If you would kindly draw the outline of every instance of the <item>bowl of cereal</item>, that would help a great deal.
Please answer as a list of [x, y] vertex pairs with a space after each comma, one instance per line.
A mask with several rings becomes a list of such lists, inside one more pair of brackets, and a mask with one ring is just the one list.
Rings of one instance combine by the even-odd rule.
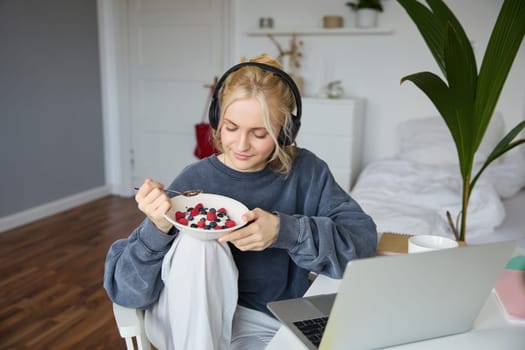
[[238, 229], [246, 224], [242, 219], [242, 215], [249, 210], [245, 205], [238, 201], [228, 197], [220, 195], [207, 193], [202, 193], [192, 196], [187, 196], [179, 195], [171, 198], [172, 206], [165, 216], [178, 230], [195, 238], [202, 240], [211, 240], [216, 239], [225, 233]]

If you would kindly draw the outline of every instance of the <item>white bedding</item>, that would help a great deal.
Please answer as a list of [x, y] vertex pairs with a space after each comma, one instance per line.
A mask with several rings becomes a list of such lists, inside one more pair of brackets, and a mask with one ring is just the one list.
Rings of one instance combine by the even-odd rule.
[[[455, 148], [449, 133], [440, 117], [404, 121], [399, 127], [400, 151], [396, 157], [373, 162], [364, 168], [350, 194], [374, 219], [380, 232], [392, 232], [414, 234], [431, 234], [454, 237], [445, 215], [448, 210], [456, 218], [461, 209], [461, 181]], [[496, 234], [495, 228], [501, 224], [505, 218], [505, 209], [501, 199], [513, 197], [525, 184], [525, 155], [519, 147], [510, 151], [487, 168], [478, 181], [471, 196], [467, 216], [467, 240], [473, 240], [491, 234]], [[502, 118], [497, 114], [488, 130], [477, 156], [476, 168], [481, 166], [481, 162], [503, 136]]]

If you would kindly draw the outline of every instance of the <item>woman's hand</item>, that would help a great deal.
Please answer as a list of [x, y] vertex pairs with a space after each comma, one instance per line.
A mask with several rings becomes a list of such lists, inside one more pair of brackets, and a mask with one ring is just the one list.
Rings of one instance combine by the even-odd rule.
[[164, 215], [171, 207], [171, 201], [164, 191], [164, 185], [158, 182], [156, 182], [150, 179], [146, 179], [139, 189], [135, 196], [135, 200], [137, 201], [139, 210], [141, 210], [155, 225], [158, 229], [164, 233], [168, 233], [173, 225], [165, 219]]
[[230, 242], [236, 246], [240, 251], [254, 250], [258, 251], [263, 250], [268, 247], [276, 241], [278, 236], [280, 221], [278, 216], [258, 208], [247, 212], [242, 217], [245, 222], [249, 222], [251, 223], [237, 230], [225, 234], [220, 237], [219, 242]]

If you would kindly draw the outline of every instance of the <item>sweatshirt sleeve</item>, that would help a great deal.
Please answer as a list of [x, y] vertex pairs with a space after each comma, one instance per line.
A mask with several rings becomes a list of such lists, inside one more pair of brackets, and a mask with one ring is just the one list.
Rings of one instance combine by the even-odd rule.
[[327, 168], [316, 179], [316, 184], [303, 188], [305, 203], [310, 203], [311, 209], [307, 208], [304, 213], [292, 215], [280, 212], [275, 213], [280, 217], [280, 226], [278, 238], [272, 247], [286, 249], [289, 255], [297, 265], [310, 271], [327, 275], [334, 278], [341, 278], [348, 261], [354, 259], [375, 256], [377, 247], [377, 236], [376, 225], [370, 216], [366, 214], [355, 200], [347, 193], [338, 186]]
[[105, 263], [104, 282], [104, 287], [110, 299], [114, 302], [125, 307], [140, 308], [146, 308], [156, 302], [163, 286], [161, 278], [161, 270], [163, 258], [171, 246], [176, 235], [168, 235], [160, 232], [150, 220], [145, 219], [141, 225], [133, 231], [127, 239], [121, 239], [113, 243], [108, 252]]

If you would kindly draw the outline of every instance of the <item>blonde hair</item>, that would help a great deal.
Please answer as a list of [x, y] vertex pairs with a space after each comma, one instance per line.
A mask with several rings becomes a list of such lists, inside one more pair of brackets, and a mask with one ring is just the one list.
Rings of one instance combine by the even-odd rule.
[[[274, 172], [286, 174], [291, 170], [293, 161], [297, 154], [296, 144], [286, 146], [279, 143], [278, 136], [281, 130], [286, 133], [288, 138], [293, 138], [289, 135], [290, 125], [293, 121], [291, 116], [296, 107], [295, 98], [287, 83], [280, 77], [272, 72], [266, 71], [256, 66], [245, 66], [229, 74], [218, 94], [221, 117], [217, 128], [214, 132], [213, 138], [216, 149], [223, 152], [220, 130], [222, 126], [222, 117], [229, 106], [239, 100], [254, 98], [259, 102], [263, 113], [265, 127], [276, 145], [268, 163]], [[282, 67], [276, 59], [265, 53], [248, 61], [266, 64], [281, 69]], [[240, 62], [247, 62], [245, 58]]]

